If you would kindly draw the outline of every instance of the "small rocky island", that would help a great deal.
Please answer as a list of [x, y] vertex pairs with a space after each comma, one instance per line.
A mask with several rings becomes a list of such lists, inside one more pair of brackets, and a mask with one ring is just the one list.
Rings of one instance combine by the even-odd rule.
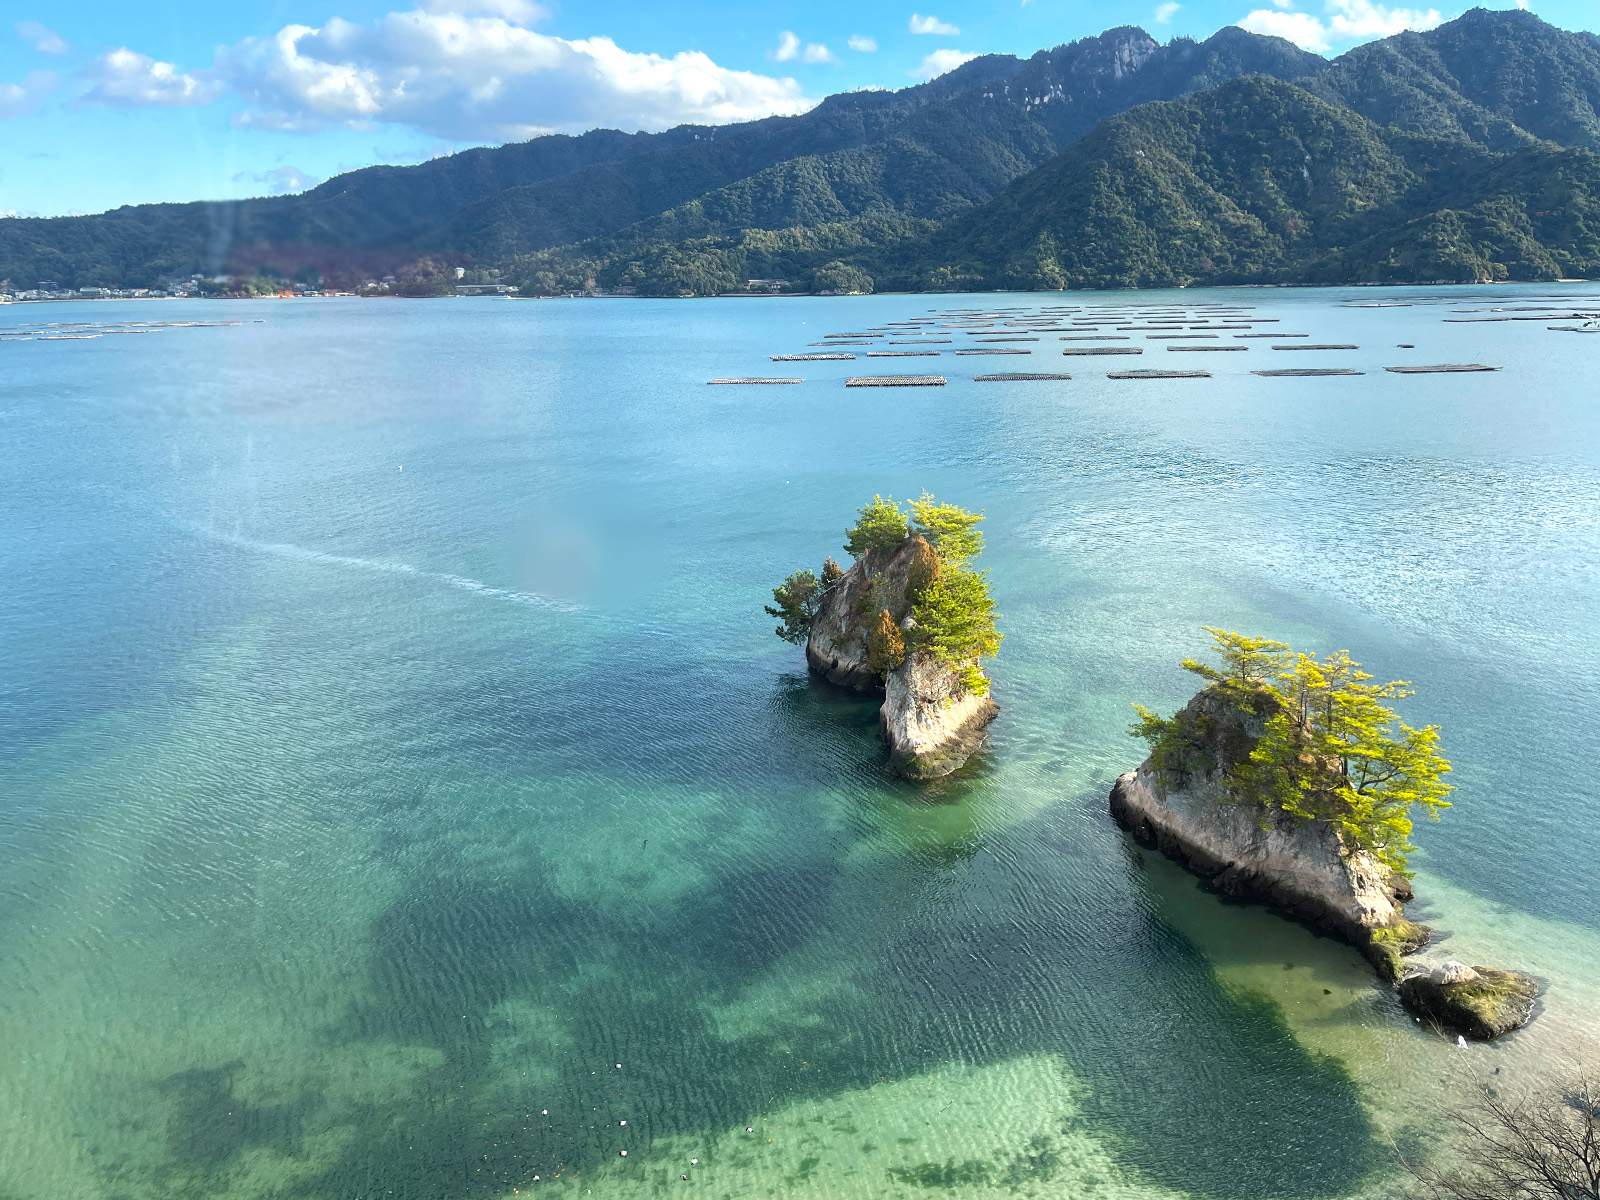
[[1256, 900], [1357, 945], [1417, 1015], [1469, 1037], [1491, 1039], [1528, 1023], [1538, 987], [1527, 975], [1451, 962], [1430, 971], [1408, 971], [1405, 957], [1427, 944], [1431, 930], [1406, 918], [1404, 904], [1413, 898], [1406, 862], [1414, 809], [1434, 818], [1449, 805], [1448, 763], [1438, 752], [1438, 728], [1404, 726], [1385, 702], [1409, 695], [1403, 682], [1376, 685], [1344, 651], [1322, 659], [1293, 652], [1284, 644], [1210, 628], [1223, 668], [1188, 660], [1182, 666], [1204, 678], [1206, 686], [1170, 720], [1136, 704], [1140, 719], [1132, 731], [1151, 746], [1141, 767], [1118, 778], [1110, 796], [1111, 813], [1136, 839], [1186, 864], [1225, 894]]
[[844, 545], [855, 560], [847, 570], [827, 558], [819, 575], [808, 570], [793, 573], [773, 592], [775, 604], [765, 611], [782, 621], [775, 632], [792, 643], [804, 644], [809, 669], [834, 684], [862, 692], [881, 692], [880, 729], [888, 745], [891, 770], [918, 782], [945, 776], [960, 768], [985, 743], [987, 727], [998, 712], [980, 663], [995, 653], [1001, 640], [986, 575], [971, 566], [982, 552], [981, 515], [924, 495], [902, 509], [896, 502], [878, 497], [861, 509]]

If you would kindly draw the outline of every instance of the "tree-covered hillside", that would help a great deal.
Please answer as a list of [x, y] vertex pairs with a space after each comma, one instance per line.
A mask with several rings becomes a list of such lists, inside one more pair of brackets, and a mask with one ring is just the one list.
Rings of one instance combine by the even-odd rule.
[[1528, 12], [1476, 9], [1428, 33], [1404, 33], [1357, 48], [1338, 58], [1326, 72], [1304, 84], [1310, 91], [1380, 123], [1415, 133], [1466, 138], [1505, 151], [1538, 138], [1600, 151], [1600, 36], [1557, 29]]
[[1296, 86], [1256, 77], [1181, 101], [1145, 106], [1111, 120], [1044, 167], [1016, 182], [998, 199], [961, 216], [923, 239], [861, 258], [883, 287], [947, 287], [958, 277], [971, 287], [1145, 287], [1207, 282], [1323, 282], [1556, 278], [1600, 272], [1600, 158], [1537, 141], [1504, 155], [1466, 141], [1397, 132], [1321, 100]]
[[1331, 63], [1285, 42], [1230, 27], [1201, 43], [1181, 38], [1164, 45], [1128, 26], [1023, 59], [988, 55], [912, 89], [831, 96], [804, 116], [632, 136], [608, 130], [462, 153], [415, 167], [375, 167], [338, 177], [302, 195], [241, 202], [129, 207], [94, 217], [0, 220], [0, 278], [24, 287], [46, 277], [70, 285], [144, 286], [194, 273], [318, 277], [344, 285], [391, 271], [443, 293], [449, 266], [489, 269], [535, 293], [629, 286], [646, 295], [694, 295], [734, 289], [750, 278], [780, 278], [801, 289], [875, 277], [879, 287], [1116, 286], [1197, 280], [1544, 278], [1590, 272], [1590, 150], [1600, 149], [1600, 37], [1555, 29], [1530, 13], [1477, 10], [1427, 33], [1405, 33], [1357, 48]]
[[[811, 161], [859, 147], [879, 147], [867, 156], [895, 155], [891, 142], [922, 143], [931, 124], [948, 123], [972, 136], [943, 138], [938, 161], [921, 160], [913, 168], [926, 174], [917, 211], [942, 211], [978, 202], [1113, 114], [1150, 99], [1178, 96], [1251, 71], [1301, 79], [1323, 61], [1280, 40], [1228, 29], [1200, 44], [1182, 38], [1162, 47], [1140, 29], [1121, 28], [1024, 59], [987, 55], [932, 81], [896, 92], [858, 92], [829, 97], [806, 115], [718, 127], [683, 127], [655, 135], [598, 131], [578, 137], [552, 136], [490, 150], [473, 150], [413, 167], [374, 167], [337, 177], [302, 195], [239, 202], [133, 206], [90, 217], [0, 220], [0, 276], [25, 287], [45, 277], [71, 285], [143, 286], [169, 276], [274, 267], [285, 276], [308, 266], [345, 283], [423, 255], [444, 255], [467, 265], [492, 266], [531, 251], [603, 237], [781, 165], [803, 185], [792, 206], [806, 222], [808, 207], [831, 220], [902, 210], [902, 197], [881, 195], [876, 187], [841, 189], [835, 206], [806, 184], [818, 171]], [[735, 221], [745, 200], [707, 200], [713, 211], [732, 205]], [[970, 177], [946, 189], [939, 177], [951, 173]], [[821, 167], [860, 175], [861, 167]]]

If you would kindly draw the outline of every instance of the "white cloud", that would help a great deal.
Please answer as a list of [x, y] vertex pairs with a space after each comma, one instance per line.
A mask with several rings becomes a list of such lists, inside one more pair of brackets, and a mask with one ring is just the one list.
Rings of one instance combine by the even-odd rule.
[[1328, 25], [1335, 41], [1392, 36], [1406, 30], [1427, 30], [1442, 24], [1443, 18], [1438, 9], [1421, 10], [1387, 7], [1372, 0], [1328, 0], [1326, 8], [1332, 15]]
[[1320, 19], [1310, 14], [1295, 12], [1284, 12], [1267, 9], [1253, 11], [1237, 23], [1241, 28], [1256, 34], [1283, 38], [1309, 51], [1320, 53], [1331, 49], [1327, 30]]
[[232, 177], [235, 182], [253, 182], [267, 185], [269, 194], [278, 195], [304, 191], [314, 187], [321, 183], [322, 179], [309, 175], [292, 166], [285, 165], [263, 172], [239, 172]]
[[502, 17], [513, 24], [528, 25], [550, 16], [549, 11], [541, 5], [530, 0], [422, 0], [418, 8], [429, 13]]
[[29, 74], [21, 84], [0, 83], [0, 120], [34, 113], [43, 101], [57, 87], [58, 79], [51, 71], [37, 71]]
[[912, 77], [927, 80], [945, 74], [978, 56], [974, 54], [952, 49], [939, 49], [926, 56], [920, 65], [909, 73]]
[[208, 72], [180, 73], [174, 64], [160, 62], [124, 47], [105, 52], [86, 68], [81, 76], [92, 85], [78, 99], [77, 104], [99, 104], [127, 108], [160, 107], [186, 107], [208, 104], [217, 99], [223, 90], [222, 83]]
[[909, 23], [909, 29], [911, 33], [916, 34], [946, 36], [955, 36], [960, 33], [960, 29], [954, 25], [941, 21], [934, 15], [923, 16], [915, 13], [911, 17]]
[[[1325, 0], [1326, 19], [1296, 11], [1254, 10], [1237, 24], [1253, 33], [1283, 37], [1310, 51], [1325, 52], [1335, 43], [1386, 37], [1408, 30], [1428, 30], [1440, 24], [1443, 18], [1438, 9], [1391, 8], [1374, 0]], [[1273, 0], [1283, 7], [1287, 0]]]
[[16, 23], [15, 30], [19, 38], [31, 44], [35, 50], [45, 54], [58, 55], [68, 52], [71, 47], [62, 37], [39, 22], [29, 20]]
[[1173, 0], [1168, 0], [1156, 8], [1153, 19], [1156, 24], [1168, 24], [1180, 9], [1181, 5]]
[[667, 56], [626, 51], [605, 37], [570, 40], [537, 33], [519, 23], [539, 10], [521, 0], [491, 0], [466, 13], [460, 3], [432, 5], [449, 11], [391, 12], [367, 25], [332, 17], [324, 26], [288, 25], [270, 37], [252, 38], [219, 52], [213, 72], [248, 101], [249, 107], [235, 118], [237, 124], [283, 130], [311, 130], [330, 125], [363, 129], [391, 122], [455, 141], [502, 140], [605, 126], [656, 130], [682, 123], [725, 123], [806, 111], [814, 105], [795, 80], [723, 68], [699, 51]]
[[791, 61], [799, 59], [807, 63], [832, 63], [838, 61], [825, 44], [809, 43], [802, 48], [801, 41], [792, 31], [783, 31], [780, 35], [779, 45], [771, 57], [778, 61]]
[[879, 49], [875, 39], [867, 36], [851, 35], [847, 41], [849, 48], [854, 51], [865, 53], [873, 53]]

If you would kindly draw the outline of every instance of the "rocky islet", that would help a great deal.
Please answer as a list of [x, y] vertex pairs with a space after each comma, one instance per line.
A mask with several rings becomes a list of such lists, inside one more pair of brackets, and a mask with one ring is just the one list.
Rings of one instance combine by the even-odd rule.
[[1110, 794], [1110, 813], [1137, 841], [1180, 862], [1225, 895], [1257, 902], [1358, 947], [1414, 1014], [1438, 1028], [1489, 1041], [1522, 1027], [1533, 1017], [1538, 983], [1525, 974], [1451, 961], [1431, 970], [1410, 967], [1406, 958], [1427, 944], [1433, 930], [1406, 917], [1405, 904], [1415, 898], [1407, 875], [1361, 844], [1336, 819], [1320, 819], [1239, 794], [1239, 769], [1249, 763], [1271, 720], [1283, 711], [1283, 697], [1266, 683], [1240, 685], [1230, 681], [1204, 687], [1172, 720], [1184, 732], [1175, 749], [1153, 753], [1136, 769], [1118, 777]]

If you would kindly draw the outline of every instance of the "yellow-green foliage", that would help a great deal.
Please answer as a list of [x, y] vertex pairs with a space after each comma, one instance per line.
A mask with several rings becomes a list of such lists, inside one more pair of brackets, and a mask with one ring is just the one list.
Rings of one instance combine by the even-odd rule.
[[[1439, 752], [1439, 727], [1406, 725], [1386, 702], [1414, 694], [1403, 680], [1377, 685], [1344, 650], [1325, 657], [1293, 653], [1287, 644], [1209, 628], [1224, 669], [1189, 660], [1182, 664], [1229, 697], [1261, 713], [1264, 698], [1270, 714], [1248, 757], [1231, 765], [1227, 783], [1235, 797], [1304, 818], [1337, 824], [1350, 839], [1396, 871], [1405, 872], [1415, 808], [1436, 820], [1453, 788], [1443, 780], [1452, 766]], [[1150, 743], [1154, 758], [1168, 762], [1180, 756], [1192, 738], [1181, 713], [1169, 721], [1136, 704], [1139, 719], [1130, 732]]]
[[903, 635], [888, 609], [883, 609], [868, 634], [868, 651], [867, 664], [869, 669], [881, 678], [900, 665], [905, 660], [906, 646]]
[[[900, 549], [914, 533], [921, 536], [911, 547], [903, 593], [890, 572], [872, 571], [864, 581], [855, 606], [858, 617], [878, 613], [868, 633], [869, 667], [882, 676], [900, 664], [910, 650], [924, 651], [956, 670], [964, 690], [985, 695], [989, 685], [978, 664], [996, 653], [1001, 640], [986, 574], [967, 565], [983, 551], [983, 535], [976, 529], [984, 515], [939, 502], [926, 491], [910, 507], [915, 527], [895, 500], [877, 495], [859, 510], [857, 522], [847, 533], [846, 549], [858, 560], [871, 551], [891, 552]], [[773, 593], [776, 604], [765, 609], [783, 622], [775, 631], [789, 642], [805, 642], [824, 595], [845, 575], [831, 557], [823, 563], [820, 579], [810, 571], [795, 572]], [[900, 630], [898, 621], [909, 610], [916, 622], [908, 637]]]
[[875, 495], [872, 501], [858, 510], [858, 521], [847, 533], [847, 541], [844, 548], [856, 558], [860, 558], [870, 550], [892, 550], [898, 548], [910, 534], [907, 518], [894, 500]]
[[915, 627], [911, 632], [915, 649], [928, 651], [939, 661], [954, 667], [960, 672], [965, 690], [981, 695], [987, 693], [989, 683], [977, 666], [980, 659], [994, 656], [1003, 637], [997, 632], [993, 598], [989, 591], [986, 572], [981, 573], [962, 568], [946, 568], [923, 592], [913, 607]]
[[919, 499], [909, 502], [913, 520], [913, 530], [923, 536], [947, 564], [958, 567], [983, 553], [984, 536], [975, 528], [984, 518], [984, 514], [971, 512], [952, 504], [939, 504], [931, 493], [924, 491]]

